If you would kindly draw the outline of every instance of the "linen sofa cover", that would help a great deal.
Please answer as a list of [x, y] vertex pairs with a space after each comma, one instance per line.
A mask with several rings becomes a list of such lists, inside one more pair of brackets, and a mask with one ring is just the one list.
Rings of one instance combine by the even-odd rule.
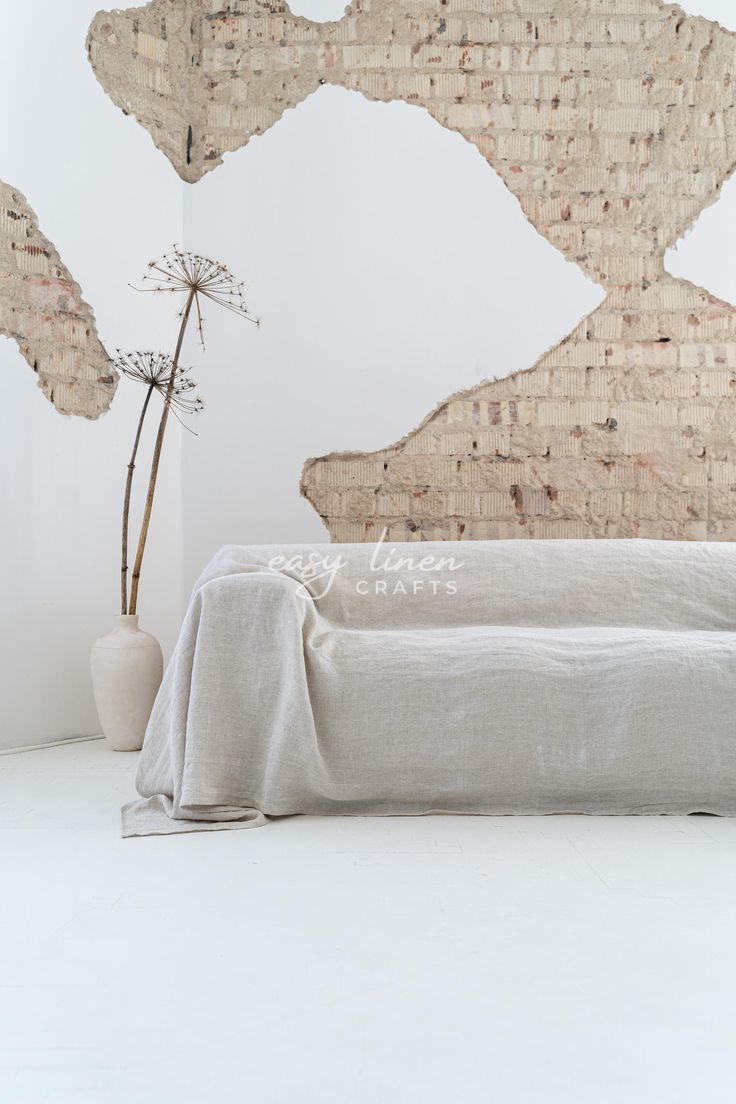
[[294, 814], [414, 814], [444, 812], [487, 814], [683, 814], [696, 811], [736, 815], [736, 544], [644, 541], [516, 541], [226, 547], [211, 561], [196, 587], [151, 717], [136, 781], [142, 799], [123, 808], [124, 835], [258, 826], [271, 816]]

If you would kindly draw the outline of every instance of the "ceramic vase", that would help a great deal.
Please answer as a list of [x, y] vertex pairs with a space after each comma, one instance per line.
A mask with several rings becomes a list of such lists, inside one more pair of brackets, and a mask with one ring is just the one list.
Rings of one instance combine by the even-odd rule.
[[137, 751], [142, 747], [146, 729], [163, 674], [163, 659], [160, 645], [154, 637], [138, 628], [138, 615], [119, 615], [114, 618], [113, 630], [93, 644], [91, 655], [91, 667], [94, 695], [101, 726], [110, 747], [116, 751]]

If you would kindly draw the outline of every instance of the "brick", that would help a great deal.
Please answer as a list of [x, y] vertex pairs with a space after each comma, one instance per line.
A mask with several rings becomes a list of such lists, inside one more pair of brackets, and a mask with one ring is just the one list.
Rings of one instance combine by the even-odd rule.
[[107, 410], [115, 392], [117, 375], [98, 337], [93, 313], [53, 245], [41, 234], [35, 214], [20, 191], [0, 181], [0, 332], [15, 341], [21, 353], [37, 376], [39, 388], [59, 412], [94, 419]]

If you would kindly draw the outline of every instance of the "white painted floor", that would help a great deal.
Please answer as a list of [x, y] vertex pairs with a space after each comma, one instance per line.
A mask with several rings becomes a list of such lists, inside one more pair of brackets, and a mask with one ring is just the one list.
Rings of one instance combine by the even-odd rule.
[[263, 1104], [625, 1104], [732, 1104], [736, 1091], [736, 822], [711, 818], [496, 818], [284, 819], [259, 830], [124, 840], [118, 834], [118, 806], [133, 795], [134, 756], [115, 755], [99, 742], [0, 757], [0, 1101], [4, 1104], [132, 1104], [230, 1101]]

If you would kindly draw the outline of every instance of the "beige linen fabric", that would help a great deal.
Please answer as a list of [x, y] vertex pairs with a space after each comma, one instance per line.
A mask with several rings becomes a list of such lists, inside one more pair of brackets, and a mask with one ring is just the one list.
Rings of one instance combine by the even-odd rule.
[[[124, 835], [258, 826], [271, 816], [294, 814], [549, 813], [640, 814], [705, 812], [736, 815], [736, 545], [645, 541], [495, 541], [456, 543], [226, 547], [215, 557], [198, 582], [151, 718], [136, 782], [142, 799], [123, 809]], [[311, 556], [320, 566], [306, 582], [303, 567]]]

